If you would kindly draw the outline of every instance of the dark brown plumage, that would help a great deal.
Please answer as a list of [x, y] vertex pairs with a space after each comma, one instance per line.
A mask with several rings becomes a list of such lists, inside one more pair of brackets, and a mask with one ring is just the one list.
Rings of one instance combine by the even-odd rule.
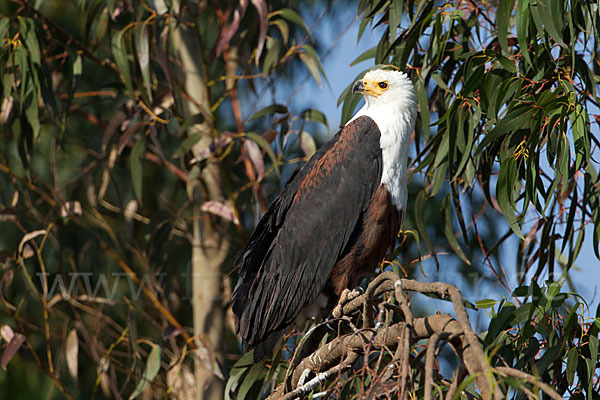
[[364, 214], [360, 226], [356, 228], [357, 238], [351, 241], [351, 245], [334, 266], [328, 283], [332, 286], [333, 291], [338, 298], [344, 289], [351, 289], [356, 287], [366, 275], [373, 273], [394, 243], [400, 229], [403, 214], [393, 206], [389, 193], [382, 183], [369, 202], [368, 208]]
[[400, 215], [391, 202], [388, 193], [380, 183], [382, 162], [379, 144], [380, 134], [376, 124], [369, 117], [360, 117], [348, 125], [317, 152], [286, 186], [277, 199], [272, 203], [259, 223], [245, 248], [238, 256], [235, 267], [240, 267], [240, 278], [233, 295], [233, 310], [236, 316], [236, 328], [242, 337], [244, 350], [257, 346], [254, 356], [256, 362], [269, 353], [284, 329], [292, 323], [303, 307], [313, 302], [325, 288], [330, 288], [337, 296], [345, 288], [353, 288], [379, 264], [394, 241], [400, 226]]

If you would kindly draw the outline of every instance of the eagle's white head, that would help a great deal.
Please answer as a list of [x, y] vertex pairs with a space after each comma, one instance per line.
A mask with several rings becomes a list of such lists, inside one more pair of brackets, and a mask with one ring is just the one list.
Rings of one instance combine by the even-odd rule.
[[412, 82], [404, 72], [378, 69], [367, 72], [362, 79], [356, 81], [353, 87], [353, 93], [358, 92], [363, 94], [366, 102], [369, 106], [382, 104], [397, 103], [403, 103], [410, 107], [412, 102], [413, 109], [416, 104], [416, 96]]
[[378, 109], [386, 109], [388, 112], [393, 110], [394, 115], [390, 115], [391, 119], [402, 118], [407, 120], [413, 128], [417, 112], [416, 94], [412, 82], [404, 72], [389, 70], [378, 69], [367, 72], [362, 79], [356, 81], [353, 87], [353, 93], [357, 92], [363, 94], [366, 104], [362, 109], [375, 111]]
[[413, 131], [417, 113], [417, 107], [416, 94], [412, 82], [404, 72], [378, 69], [368, 72], [353, 85], [353, 92], [362, 93], [365, 99], [365, 104], [350, 121], [362, 116], [370, 117], [377, 125], [381, 133], [380, 144], [382, 150], [383, 162], [382, 181], [392, 196], [393, 203], [399, 209], [405, 209], [407, 198], [406, 182], [408, 157], [411, 135]]

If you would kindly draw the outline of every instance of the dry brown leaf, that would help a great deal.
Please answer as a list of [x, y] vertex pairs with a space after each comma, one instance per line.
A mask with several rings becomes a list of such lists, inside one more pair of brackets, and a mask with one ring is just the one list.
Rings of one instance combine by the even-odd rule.
[[239, 225], [239, 221], [233, 209], [230, 205], [217, 201], [211, 200], [203, 203], [201, 207], [201, 211], [207, 212], [216, 215], [229, 221], [232, 221], [235, 225]]
[[247, 154], [253, 165], [257, 175], [257, 181], [261, 181], [263, 179], [265, 171], [265, 167], [263, 157], [260, 148], [256, 142], [249, 140], [244, 140], [244, 148]]
[[5, 341], [8, 343], [12, 340], [14, 336], [14, 332], [11, 327], [7, 325], [3, 325], [0, 329], [0, 337]]
[[9, 362], [24, 342], [25, 342], [26, 338], [23, 334], [16, 333], [6, 347], [4, 351], [0, 360], [0, 365], [5, 371]]
[[23, 254], [23, 251], [25, 247], [27, 242], [39, 236], [44, 235], [48, 232], [45, 230], [37, 230], [28, 233], [24, 235], [19, 244], [18, 249], [18, 254], [23, 255], [23, 257], [26, 258]]
[[70, 201], [62, 204], [60, 208], [60, 216], [63, 218], [67, 217], [71, 215], [82, 215], [82, 207], [80, 202], [78, 201]]

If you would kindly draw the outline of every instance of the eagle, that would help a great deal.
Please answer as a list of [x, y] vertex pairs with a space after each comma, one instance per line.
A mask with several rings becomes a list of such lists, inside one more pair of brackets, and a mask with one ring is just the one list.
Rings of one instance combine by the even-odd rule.
[[332, 308], [344, 289], [354, 289], [367, 275], [372, 274], [394, 244], [400, 229], [407, 203], [407, 173], [409, 148], [417, 112], [416, 94], [412, 82], [404, 72], [380, 69], [370, 71], [353, 84], [352, 91], [363, 95], [366, 103], [332, 139], [321, 147], [289, 181], [261, 218], [245, 247], [239, 252], [234, 265], [239, 269], [239, 279], [234, 291], [232, 301], [236, 332], [241, 336], [243, 352], [254, 348], [253, 361], [258, 362], [271, 353], [285, 330], [302, 313], [315, 307]]

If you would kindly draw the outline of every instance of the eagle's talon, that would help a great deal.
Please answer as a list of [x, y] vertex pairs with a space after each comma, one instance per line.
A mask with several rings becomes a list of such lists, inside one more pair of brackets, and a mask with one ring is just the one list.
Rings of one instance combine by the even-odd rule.
[[347, 302], [354, 300], [362, 294], [360, 290], [358, 289], [353, 289], [353, 290], [348, 292], [347, 297]]

